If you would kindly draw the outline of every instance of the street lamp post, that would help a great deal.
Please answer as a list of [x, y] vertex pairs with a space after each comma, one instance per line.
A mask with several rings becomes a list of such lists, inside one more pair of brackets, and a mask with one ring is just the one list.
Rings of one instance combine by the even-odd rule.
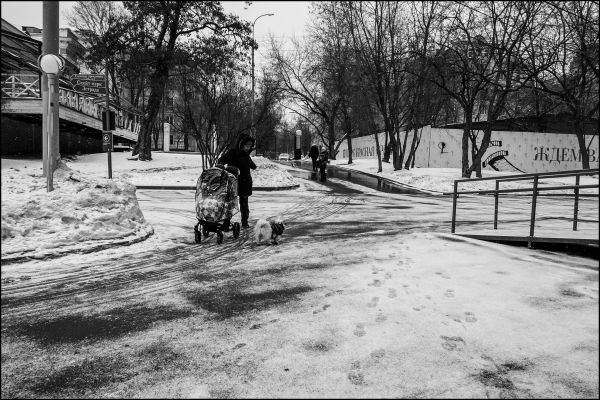
[[[59, 54], [59, 1], [43, 1], [43, 22], [41, 54]], [[43, 172], [44, 177], [48, 177], [48, 172], [47, 168], [49, 164], [47, 158], [49, 154], [48, 145], [48, 131], [49, 99], [50, 95], [48, 91], [48, 77], [46, 73], [42, 73], [40, 83], [40, 88], [42, 100], [42, 134]], [[58, 154], [58, 143], [52, 143], [51, 145], [56, 147], [56, 151]], [[55, 131], [59, 129], [58, 121], [56, 121]], [[55, 87], [56, 93], [58, 93], [58, 86]], [[58, 110], [58, 104], [55, 104], [56, 110]]]
[[254, 25], [258, 19], [264, 16], [273, 16], [273, 13], [266, 13], [268, 14], [263, 14], [257, 17], [252, 24], [252, 35], [253, 43], [251, 53], [251, 68], [252, 66], [251, 74], [252, 86], [251, 109], [251, 134], [254, 139], [256, 137], [254, 117], [255, 109], [255, 78], [254, 71], [255, 67], [254, 58]]
[[38, 62], [40, 68], [47, 77], [49, 98], [46, 104], [48, 108], [46, 113], [48, 120], [46, 125], [48, 130], [46, 138], [47, 144], [45, 148], [47, 152], [45, 159], [46, 163], [47, 192], [53, 191], [53, 173], [57, 165], [59, 155], [58, 140], [59, 102], [58, 90], [59, 80], [59, 75], [64, 68], [65, 64], [63, 57], [53, 54], [46, 54], [39, 57]]

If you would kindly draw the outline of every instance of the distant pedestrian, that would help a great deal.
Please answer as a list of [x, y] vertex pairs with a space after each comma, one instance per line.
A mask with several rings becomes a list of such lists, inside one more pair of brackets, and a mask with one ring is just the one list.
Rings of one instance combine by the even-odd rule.
[[248, 197], [252, 195], [252, 188], [253, 184], [250, 169], [256, 169], [257, 167], [250, 157], [250, 153], [254, 150], [255, 139], [246, 134], [242, 134], [238, 140], [236, 147], [229, 150], [219, 158], [218, 163], [232, 165], [239, 169], [238, 184], [238, 192], [241, 216], [242, 228], [248, 228], [249, 210]]
[[312, 160], [312, 165], [313, 171], [316, 171], [317, 169], [317, 159], [319, 155], [319, 149], [316, 144], [313, 144], [310, 149], [309, 154], [309, 156]]
[[326, 175], [327, 165], [329, 162], [329, 154], [325, 146], [321, 146], [321, 150], [318, 155], [317, 164], [319, 168], [320, 172], [320, 181], [325, 183], [326, 179]]

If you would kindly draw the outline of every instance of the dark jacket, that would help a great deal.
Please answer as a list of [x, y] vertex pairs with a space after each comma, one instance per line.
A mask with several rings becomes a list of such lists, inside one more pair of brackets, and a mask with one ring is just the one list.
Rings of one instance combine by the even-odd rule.
[[329, 162], [329, 152], [326, 150], [324, 150], [320, 152], [319, 153], [317, 162], [320, 167], [325, 167]]
[[309, 157], [315, 159], [319, 156], [319, 150], [317, 146], [315, 145], [313, 145], [310, 149], [309, 153]]
[[[250, 157], [250, 153], [254, 150], [255, 140], [250, 136], [246, 134], [242, 134], [239, 138], [235, 148], [230, 149], [219, 158], [218, 163], [232, 165], [236, 167], [240, 170], [238, 178], [238, 195], [250, 196], [252, 193], [252, 179], [250, 169], [256, 169], [257, 167]], [[242, 149], [243, 144], [249, 141], [252, 141], [252, 146], [249, 152], [244, 152]]]

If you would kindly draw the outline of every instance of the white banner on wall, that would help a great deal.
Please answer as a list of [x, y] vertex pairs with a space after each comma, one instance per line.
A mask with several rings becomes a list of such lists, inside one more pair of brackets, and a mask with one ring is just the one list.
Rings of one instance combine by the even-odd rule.
[[[493, 131], [488, 149], [482, 159], [482, 168], [513, 172], [521, 171], [526, 173], [549, 172], [582, 169], [581, 156], [577, 137], [573, 134], [502, 131]], [[447, 168], [461, 168], [462, 146], [462, 129], [455, 129], [433, 128], [426, 126], [419, 131], [419, 145], [417, 149], [415, 160], [415, 167]], [[377, 157], [374, 135], [352, 138], [353, 155], [355, 159]], [[589, 135], [585, 137], [591, 168], [598, 168], [600, 156], [598, 135]], [[400, 139], [409, 149], [414, 135], [414, 131], [400, 133]], [[346, 139], [340, 146], [337, 159], [348, 159], [348, 148]], [[385, 142], [385, 132], [378, 133], [380, 147], [382, 155]], [[481, 130], [477, 138], [478, 145], [484, 135]]]

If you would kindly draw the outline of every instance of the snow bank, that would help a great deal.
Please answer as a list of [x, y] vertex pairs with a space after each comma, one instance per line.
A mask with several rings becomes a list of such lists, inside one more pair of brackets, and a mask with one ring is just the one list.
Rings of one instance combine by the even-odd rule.
[[133, 242], [147, 237], [153, 232], [153, 228], [147, 224], [137, 202], [135, 186], [125, 180], [119, 179], [108, 180], [84, 175], [71, 169], [65, 163], [60, 162], [53, 179], [54, 191], [46, 192], [46, 179], [42, 174], [41, 162], [37, 160], [28, 161], [2, 159], [2, 214], [1, 219], [2, 257], [3, 261], [24, 257], [38, 258], [76, 251], [90, 251], [110, 244]]
[[[201, 155], [194, 153], [174, 153], [152, 152], [153, 161], [144, 161], [132, 160], [129, 153], [118, 153], [112, 153], [112, 176], [127, 180], [138, 186], [195, 186], [202, 171], [202, 162]], [[254, 187], [287, 187], [297, 185], [296, 181], [286, 170], [279, 165], [270, 161], [262, 156], [252, 157], [257, 166], [256, 170], [251, 171]], [[108, 166], [106, 153], [98, 153], [80, 156], [72, 161], [66, 161], [70, 167], [81, 172], [99, 177], [108, 177]]]
[[278, 164], [274, 163], [267, 159], [261, 156], [262, 157], [253, 157], [253, 160], [257, 166], [256, 170], [251, 171], [253, 182], [253, 187], [289, 187], [299, 185], [295, 178], [290, 175], [288, 171]]

